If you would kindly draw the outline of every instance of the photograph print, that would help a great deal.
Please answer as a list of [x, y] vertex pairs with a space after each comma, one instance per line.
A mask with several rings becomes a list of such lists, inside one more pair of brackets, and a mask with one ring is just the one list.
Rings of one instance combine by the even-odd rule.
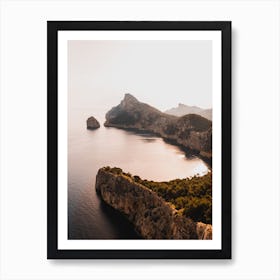
[[230, 22], [48, 22], [48, 258], [231, 258], [230, 158], [231, 140], [230, 125]]

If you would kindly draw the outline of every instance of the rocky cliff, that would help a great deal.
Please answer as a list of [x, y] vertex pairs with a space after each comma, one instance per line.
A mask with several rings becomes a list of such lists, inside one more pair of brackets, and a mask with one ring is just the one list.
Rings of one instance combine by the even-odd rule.
[[100, 127], [100, 125], [98, 121], [92, 116], [88, 118], [87, 121], [87, 129], [96, 129]]
[[165, 114], [149, 105], [138, 101], [135, 97], [130, 94], [125, 94], [124, 98], [118, 106], [112, 108], [106, 115], [106, 121], [103, 125], [110, 127], [115, 127], [127, 129], [133, 129], [149, 131], [157, 134], [169, 141], [180, 146], [191, 153], [200, 155], [206, 159], [211, 160], [212, 156], [212, 122], [196, 114], [191, 114], [180, 117]]
[[212, 226], [204, 223], [194, 221], [179, 214], [177, 210], [169, 203], [168, 203], [148, 188], [138, 183], [130, 176], [120, 171], [117, 174], [107, 167], [103, 167], [98, 171], [96, 179], [96, 190], [104, 201], [112, 207], [124, 214], [125, 217], [134, 224], [136, 230], [146, 239], [212, 239]]

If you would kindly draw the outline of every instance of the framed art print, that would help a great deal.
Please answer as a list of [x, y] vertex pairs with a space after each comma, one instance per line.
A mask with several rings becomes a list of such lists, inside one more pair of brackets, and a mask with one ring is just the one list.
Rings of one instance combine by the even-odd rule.
[[48, 218], [48, 259], [132, 259], [231, 259], [231, 22], [225, 21], [206, 22], [202, 21], [169, 22], [125, 21], [120, 22], [70, 21], [49, 21], [47, 25], [48, 31]]

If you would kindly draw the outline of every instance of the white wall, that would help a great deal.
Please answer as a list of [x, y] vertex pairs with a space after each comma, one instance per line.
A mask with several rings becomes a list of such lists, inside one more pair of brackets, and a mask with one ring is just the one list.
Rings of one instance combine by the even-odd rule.
[[[279, 30], [279, 1], [269, 1], [214, 1], [142, 2], [44, 1], [1, 1], [1, 163], [1, 242], [0, 279], [6, 279], [253, 279], [280, 279], [279, 260], [279, 144]], [[219, 261], [194, 261], [190, 260], [142, 261], [134, 260], [126, 261], [66, 260], [54, 261], [46, 260], [46, 20], [233, 20], [233, 96], [232, 100], [233, 112], [233, 260]]]

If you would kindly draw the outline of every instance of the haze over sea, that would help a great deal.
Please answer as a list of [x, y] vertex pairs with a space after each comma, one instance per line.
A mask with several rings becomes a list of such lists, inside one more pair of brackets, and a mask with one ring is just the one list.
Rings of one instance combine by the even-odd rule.
[[[117, 212], [102, 203], [95, 191], [95, 179], [98, 169], [104, 166], [119, 167], [124, 171], [139, 176], [144, 179], [159, 181], [171, 180], [177, 178], [184, 178], [199, 174], [201, 175], [207, 173], [208, 169], [207, 165], [199, 158], [195, 158], [187, 159], [184, 154], [178, 147], [166, 143], [160, 138], [154, 135], [146, 133], [137, 133], [114, 128], [105, 128], [103, 125], [105, 118], [106, 111], [95, 111], [91, 109], [79, 108], [69, 109], [68, 138], [68, 235], [69, 239], [123, 239], [140, 238], [129, 223]], [[86, 119], [92, 115], [97, 118], [101, 126], [98, 130], [86, 130]]]

